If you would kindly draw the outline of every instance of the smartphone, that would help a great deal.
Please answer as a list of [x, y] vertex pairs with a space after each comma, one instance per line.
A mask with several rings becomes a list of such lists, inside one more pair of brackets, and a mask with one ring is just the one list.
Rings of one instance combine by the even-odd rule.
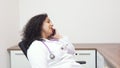
[[56, 34], [56, 30], [54, 29], [53, 28], [51, 36], [54, 36]]

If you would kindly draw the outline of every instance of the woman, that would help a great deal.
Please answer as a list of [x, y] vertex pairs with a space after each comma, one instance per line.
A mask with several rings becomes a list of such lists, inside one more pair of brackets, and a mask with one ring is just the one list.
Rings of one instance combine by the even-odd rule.
[[73, 56], [75, 52], [75, 50], [72, 44], [68, 41], [67, 37], [64, 37], [57, 33], [56, 32], [54, 28], [53, 29], [53, 25], [49, 18], [47, 14], [39, 14], [41, 15], [37, 15], [31, 18], [30, 20], [26, 25], [24, 29], [23, 36], [23, 41], [26, 43], [24, 43], [27, 47], [27, 57], [32, 67], [33, 68], [63, 68], [61, 67], [66, 68], [82, 68], [80, 64], [76, 63], [73, 57]]

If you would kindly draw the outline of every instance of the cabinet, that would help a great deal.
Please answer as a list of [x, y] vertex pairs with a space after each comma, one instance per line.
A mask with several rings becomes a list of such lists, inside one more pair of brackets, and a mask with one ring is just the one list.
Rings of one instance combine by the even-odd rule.
[[84, 66], [82, 67], [89, 68], [97, 68], [97, 50], [93, 49], [95, 50], [76, 50], [76, 52], [74, 56], [75, 60], [79, 62], [79, 61], [83, 61], [87, 63], [85, 64], [81, 64]]
[[20, 50], [11, 50], [10, 53], [11, 64], [11, 68], [31, 68], [29, 62], [26, 58], [22, 51]]
[[[96, 57], [96, 50], [76, 50], [76, 52], [74, 56], [75, 60], [78, 61], [85, 61], [86, 63], [87, 64], [83, 64], [82, 63], [83, 67], [88, 68], [96, 68], [96, 60], [97, 62]], [[11, 68], [31, 68], [30, 65], [29, 61], [27, 60], [25, 56], [21, 50], [11, 50], [10, 53], [11, 64]]]

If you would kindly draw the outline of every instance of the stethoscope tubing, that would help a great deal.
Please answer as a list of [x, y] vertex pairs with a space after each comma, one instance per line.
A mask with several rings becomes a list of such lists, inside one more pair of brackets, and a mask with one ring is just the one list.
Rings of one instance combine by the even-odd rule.
[[55, 57], [55, 56], [51, 51], [47, 45], [48, 44], [44, 44], [46, 43], [42, 41], [42, 42], [48, 50], [50, 54], [50, 56], [49, 54], [50, 59], [54, 59]]

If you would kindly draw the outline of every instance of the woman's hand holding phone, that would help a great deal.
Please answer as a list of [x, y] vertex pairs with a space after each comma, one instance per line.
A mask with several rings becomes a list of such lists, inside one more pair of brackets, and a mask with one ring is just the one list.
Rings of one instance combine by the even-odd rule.
[[55, 39], [59, 39], [62, 38], [62, 35], [61, 35], [56, 31], [57, 30], [53, 28], [53, 32], [51, 36], [51, 38]]

